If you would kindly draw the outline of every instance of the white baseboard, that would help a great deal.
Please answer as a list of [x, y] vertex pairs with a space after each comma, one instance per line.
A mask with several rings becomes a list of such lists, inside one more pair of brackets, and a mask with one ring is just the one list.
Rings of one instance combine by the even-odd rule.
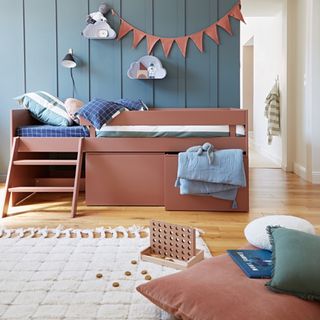
[[307, 173], [306, 168], [301, 165], [297, 163], [294, 163], [294, 173], [300, 177], [305, 180], [307, 180]]
[[320, 184], [320, 174], [319, 170], [318, 172], [316, 171], [312, 172], [312, 177], [308, 176], [307, 171], [305, 167], [297, 163], [294, 163], [294, 173], [303, 179], [308, 181], [314, 184]]
[[278, 168], [282, 168], [282, 159], [278, 157], [271, 153], [262, 146], [259, 144], [253, 139], [250, 142], [252, 143], [252, 147], [259, 153], [263, 156], [268, 159], [274, 163], [280, 167]]
[[0, 183], [5, 183], [6, 181], [6, 175], [2, 174], [0, 174]]
[[315, 184], [320, 184], [320, 172], [318, 172], [314, 171], [312, 174], [312, 183]]

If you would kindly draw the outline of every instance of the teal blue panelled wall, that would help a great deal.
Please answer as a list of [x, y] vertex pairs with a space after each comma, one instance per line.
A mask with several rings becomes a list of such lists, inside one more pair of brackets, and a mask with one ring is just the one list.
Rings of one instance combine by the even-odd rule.
[[[12, 98], [24, 92], [36, 90], [45, 90], [64, 99], [72, 95], [72, 87], [68, 70], [61, 67], [60, 62], [69, 48], [73, 48], [78, 64], [74, 72], [76, 84], [76, 97], [87, 102], [92, 97], [99, 97], [108, 99], [127, 98], [141, 98], [149, 105], [160, 107], [239, 107], [240, 95], [240, 79], [239, 22], [232, 19], [233, 36], [229, 36], [224, 30], [220, 29], [221, 46], [217, 46], [213, 41], [205, 36], [204, 44], [205, 52], [201, 54], [194, 44], [189, 40], [186, 60], [182, 56], [175, 43], [169, 57], [165, 59], [160, 43], [155, 47], [154, 54], [161, 59], [168, 74], [164, 80], [151, 81], [131, 80], [126, 75], [129, 64], [146, 54], [146, 43], [144, 39], [137, 49], [132, 49], [132, 33], [125, 37], [122, 41], [110, 40], [96, 40], [88, 41], [81, 36], [81, 32], [85, 25], [86, 14], [97, 10], [99, 5], [104, 0], [0, 0], [0, 37], [1, 41], [0, 58], [0, 105], [1, 109], [0, 124], [1, 147], [0, 162], [0, 176], [4, 176], [7, 168], [9, 145], [9, 111], [15, 104]], [[196, 32], [222, 17], [238, 0], [107, 0], [127, 21], [143, 31], [161, 36], [179, 36]], [[117, 31], [119, 26], [118, 18], [109, 16], [110, 23]]]

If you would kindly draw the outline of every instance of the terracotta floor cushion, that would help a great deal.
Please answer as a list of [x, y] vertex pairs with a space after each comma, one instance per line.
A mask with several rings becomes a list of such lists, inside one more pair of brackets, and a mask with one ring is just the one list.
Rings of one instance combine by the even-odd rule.
[[248, 279], [227, 254], [222, 256], [210, 258], [185, 271], [172, 275], [157, 279], [145, 284], [139, 286], [137, 290], [161, 308], [174, 315], [179, 319], [190, 320], [265, 320], [320, 320], [320, 303], [316, 302], [309, 302], [290, 295], [280, 294], [272, 292], [265, 287], [266, 279]]

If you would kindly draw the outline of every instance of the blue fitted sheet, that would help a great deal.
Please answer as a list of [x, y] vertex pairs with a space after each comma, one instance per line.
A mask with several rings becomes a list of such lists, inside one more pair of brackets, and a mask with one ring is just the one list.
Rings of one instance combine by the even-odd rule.
[[89, 132], [87, 128], [83, 126], [62, 126], [40, 125], [31, 125], [29, 126], [25, 126], [17, 128], [16, 135], [22, 137], [89, 137]]

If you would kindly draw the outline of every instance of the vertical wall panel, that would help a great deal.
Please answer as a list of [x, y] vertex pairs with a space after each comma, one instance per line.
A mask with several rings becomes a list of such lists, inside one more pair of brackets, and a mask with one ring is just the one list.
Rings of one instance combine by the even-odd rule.
[[[159, 57], [167, 71], [167, 77], [162, 80], [154, 80], [154, 105], [157, 107], [185, 107], [186, 103], [185, 98], [185, 62], [176, 44], [175, 43], [168, 58], [165, 58], [162, 48], [161, 42], [159, 41], [155, 48], [154, 53], [155, 56]], [[154, 34], [158, 36], [168, 37], [183, 36], [185, 33], [185, 0], [178, 0], [174, 1], [170, 0], [154, 0]]]
[[57, 83], [56, 60], [56, 12], [55, 1], [49, 0], [25, 0], [25, 31], [26, 77], [26, 90], [29, 91], [42, 90], [57, 94]]
[[74, 55], [78, 63], [77, 67], [73, 70], [76, 86], [76, 92], [75, 97], [84, 101], [89, 101], [89, 48], [88, 41], [82, 37], [81, 33], [86, 24], [85, 20], [88, 13], [88, 0], [57, 0], [57, 21], [58, 55], [57, 59], [58, 65], [59, 93], [60, 98], [64, 99], [72, 96], [72, 82], [71, 82], [69, 70], [61, 66], [61, 61], [70, 47], [74, 50]]
[[[90, 40], [90, 87], [91, 97], [98, 97], [108, 99], [117, 99], [121, 97], [121, 42], [112, 40]], [[118, 17], [113, 17], [110, 12], [108, 16], [108, 22], [113, 29], [118, 30], [119, 26], [119, 21]], [[99, 6], [102, 1], [100, 0], [90, 0], [90, 12], [98, 11]], [[117, 12], [120, 12], [121, 5], [120, 0], [109, 0], [107, 3], [111, 5]]]
[[[217, 106], [218, 102], [218, 46], [210, 39], [206, 36], [204, 36], [204, 51], [202, 54], [191, 40], [189, 42], [188, 49], [188, 53], [186, 61], [187, 71], [186, 84], [187, 92], [187, 107], [206, 107]], [[186, 0], [187, 6], [186, 14], [187, 18], [187, 34], [191, 34], [207, 27], [217, 20], [218, 16], [217, 8], [218, 6], [218, 0], [201, 0], [197, 1], [191, 0]]]
[[[146, 55], [146, 40], [144, 39], [136, 49], [132, 49], [132, 32], [124, 38], [122, 42], [122, 96], [126, 98], [134, 98], [132, 99], [141, 98], [149, 105], [153, 105], [153, 85], [152, 81], [131, 80], [127, 76], [127, 71], [131, 63], [138, 60], [142, 56]], [[122, 0], [122, 14], [123, 18], [136, 27], [148, 33], [152, 33], [152, 0]]]
[[[219, 81], [219, 98], [218, 107], [240, 107], [240, 26], [239, 22], [232, 18], [230, 20], [232, 25], [233, 35], [232, 37], [224, 31], [220, 29], [220, 34], [221, 44], [219, 47], [219, 57], [218, 61], [219, 67], [219, 71], [218, 75]], [[236, 2], [235, 0], [219, 0], [219, 16], [222, 17], [231, 9]]]
[[9, 157], [9, 150], [10, 143], [9, 139], [10, 133], [10, 111], [15, 104], [12, 98], [24, 93], [24, 56], [23, 33], [23, 1], [19, 0], [0, 0], [0, 13], [4, 12], [5, 14], [1, 15], [0, 24], [0, 37], [2, 42], [2, 46], [0, 52], [0, 104], [1, 108], [0, 127], [0, 180], [3, 180], [6, 173]]

